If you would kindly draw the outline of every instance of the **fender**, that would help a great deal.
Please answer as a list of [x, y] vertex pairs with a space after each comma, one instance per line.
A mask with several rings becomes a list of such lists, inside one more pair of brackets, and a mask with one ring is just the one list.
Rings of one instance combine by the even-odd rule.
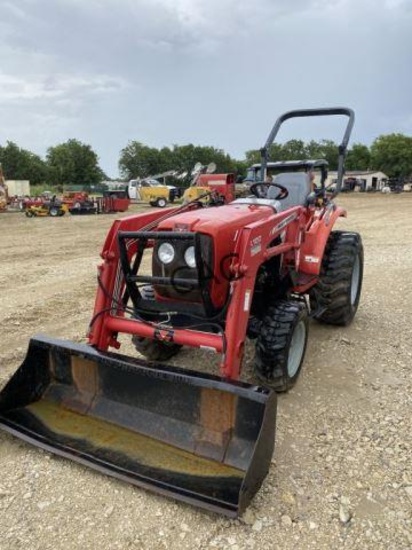
[[309, 275], [319, 275], [325, 248], [327, 241], [336, 221], [340, 217], [347, 217], [346, 210], [331, 203], [322, 211], [320, 215], [312, 224], [306, 235], [305, 240], [302, 246], [300, 265], [299, 271]]

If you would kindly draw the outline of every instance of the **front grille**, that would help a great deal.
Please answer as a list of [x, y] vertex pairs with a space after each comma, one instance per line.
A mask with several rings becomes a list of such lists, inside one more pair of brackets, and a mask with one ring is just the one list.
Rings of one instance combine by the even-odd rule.
[[[198, 233], [188, 232], [158, 231], [137, 231], [135, 232], [118, 232], [118, 239], [120, 259], [126, 287], [126, 292], [123, 302], [130, 297], [135, 308], [140, 309], [143, 300], [139, 290], [139, 285], [146, 284], [152, 285], [160, 298], [159, 309], [165, 310], [164, 300], [170, 300], [173, 304], [173, 310], [186, 309], [188, 303], [200, 306], [206, 317], [213, 315], [216, 311], [211, 298], [210, 288], [212, 279], [213, 267], [213, 253], [212, 240], [209, 236]], [[175, 249], [175, 256], [172, 262], [167, 265], [160, 262], [157, 253], [159, 246], [165, 242], [171, 243]], [[146, 275], [138, 274], [145, 249], [153, 246], [152, 275]], [[185, 263], [184, 253], [189, 246], [195, 247], [196, 268], [191, 268]], [[132, 266], [130, 259], [132, 255], [130, 251], [136, 249]], [[151, 309], [156, 308], [157, 301], [150, 305]], [[180, 302], [183, 307], [178, 308]]]

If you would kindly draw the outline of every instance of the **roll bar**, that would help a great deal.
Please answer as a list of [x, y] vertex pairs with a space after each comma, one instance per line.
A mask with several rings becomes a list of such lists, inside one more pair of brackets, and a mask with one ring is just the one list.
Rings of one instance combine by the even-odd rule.
[[279, 117], [276, 121], [264, 145], [261, 149], [261, 173], [264, 177], [267, 166], [269, 149], [276, 137], [282, 124], [287, 120], [293, 118], [320, 116], [328, 116], [343, 115], [349, 118], [342, 141], [338, 148], [339, 154], [338, 160], [337, 183], [333, 196], [335, 196], [340, 192], [345, 168], [345, 160], [347, 152], [347, 148], [355, 119], [355, 115], [352, 109], [344, 107], [333, 107], [331, 108], [304, 109], [288, 111]]

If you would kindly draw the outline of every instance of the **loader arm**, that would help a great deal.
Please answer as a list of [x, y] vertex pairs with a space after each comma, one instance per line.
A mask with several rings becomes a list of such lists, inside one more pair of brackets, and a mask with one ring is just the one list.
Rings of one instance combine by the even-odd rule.
[[[224, 330], [214, 333], [201, 330], [182, 328], [154, 323], [126, 316], [123, 298], [125, 289], [125, 269], [122, 263], [118, 237], [127, 242], [123, 245], [128, 257], [122, 260], [132, 265], [132, 258], [139, 254], [139, 242], [143, 237], [148, 241], [170, 233], [138, 231], [141, 227], [145, 227], [157, 219], [154, 214], [147, 215], [144, 220], [131, 217], [116, 221], [112, 228], [102, 255], [104, 262], [99, 268], [99, 287], [97, 293], [94, 312], [89, 333], [89, 343], [97, 349], [105, 351], [110, 347], [119, 348], [117, 337], [120, 332], [154, 340], [167, 341], [180, 345], [209, 349], [222, 354], [221, 376], [234, 380], [239, 378], [242, 362], [244, 345], [257, 272], [262, 264], [277, 255], [284, 255], [285, 259], [294, 270], [298, 270], [300, 258], [299, 250], [304, 224], [303, 207], [294, 207], [282, 213], [274, 213], [263, 221], [252, 223], [244, 227], [239, 233], [232, 261], [228, 308], [224, 322]], [[150, 282], [158, 279], [131, 273], [129, 268], [127, 278]], [[283, 232], [287, 239], [273, 247], [273, 243]], [[186, 238], [185, 234], [179, 233], [175, 237]]]

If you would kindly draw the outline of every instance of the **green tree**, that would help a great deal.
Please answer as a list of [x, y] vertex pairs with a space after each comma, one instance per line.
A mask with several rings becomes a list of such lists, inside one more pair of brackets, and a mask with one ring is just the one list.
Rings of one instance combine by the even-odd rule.
[[371, 147], [371, 162], [374, 169], [383, 171], [390, 177], [408, 177], [412, 175], [412, 137], [397, 133], [385, 135], [379, 136], [373, 143]]
[[[275, 161], [284, 160], [283, 151], [283, 145], [278, 143], [273, 143], [269, 148], [268, 156], [270, 161]], [[252, 150], [246, 151], [245, 156], [245, 161], [248, 166], [261, 162], [261, 154], [260, 150], [256, 150]]]
[[159, 167], [162, 169], [158, 172], [162, 172], [170, 170], [174, 170], [174, 157], [172, 149], [168, 147], [164, 147], [160, 150], [159, 155], [160, 155], [159, 162]]
[[84, 144], [75, 139], [70, 139], [65, 143], [52, 147], [48, 149], [46, 158], [49, 169], [49, 183], [84, 185], [96, 184], [106, 177], [99, 166], [97, 154], [92, 149], [90, 145]]
[[182, 145], [173, 145], [172, 148], [164, 147], [160, 150], [145, 145], [137, 141], [132, 141], [120, 152], [119, 167], [120, 173], [125, 179], [129, 179], [137, 177], [146, 177], [170, 170], [175, 170], [179, 172], [190, 172], [198, 161], [204, 165], [214, 162], [217, 167], [217, 172], [231, 172], [236, 170], [237, 166], [236, 162], [222, 150], [209, 146], [196, 146], [192, 144]]
[[336, 170], [338, 165], [338, 157], [339, 155], [338, 144], [331, 140], [326, 140], [324, 139], [319, 142], [313, 141], [309, 142], [306, 148], [307, 154], [307, 158], [314, 159], [325, 159], [328, 163], [329, 170]]
[[348, 151], [346, 162], [346, 170], [360, 170], [365, 171], [369, 169], [371, 165], [371, 153], [368, 147], [365, 144], [355, 143]]
[[307, 159], [307, 148], [305, 144], [302, 140], [292, 139], [283, 144], [281, 154], [281, 158], [278, 160], [302, 160]]
[[[306, 143], [301, 140], [297, 140], [293, 139], [286, 142], [284, 144], [274, 143], [269, 147], [269, 161], [276, 161], [318, 159], [324, 159], [328, 161], [330, 169], [336, 169], [338, 162], [338, 145], [334, 142], [330, 140], [323, 140], [319, 142], [313, 141]], [[250, 165], [261, 161], [260, 150], [251, 150], [246, 152], [246, 162]]]
[[3, 165], [3, 169], [7, 179], [24, 180], [29, 180], [33, 184], [43, 183], [47, 178], [48, 169], [46, 163], [37, 155], [27, 150], [18, 147], [15, 143], [8, 141], [5, 147], [0, 146], [0, 161]]
[[[161, 154], [158, 149], [149, 147], [137, 141], [132, 141], [121, 151], [118, 165], [121, 175], [126, 179], [130, 179], [138, 177], [146, 177], [163, 171], [164, 166], [161, 159]], [[166, 153], [164, 150], [163, 154], [166, 158]]]
[[261, 161], [260, 151], [258, 150], [253, 150], [255, 149], [246, 151], [245, 156], [245, 161], [248, 167], [256, 163], [260, 163]]
[[181, 171], [188, 171], [192, 170], [195, 164], [199, 162], [203, 165], [207, 165], [213, 161], [216, 165], [216, 171], [219, 173], [226, 173], [236, 171], [236, 164], [232, 158], [222, 150], [209, 146], [196, 146], [192, 144], [182, 146], [176, 145], [173, 146], [173, 155], [174, 169]]
[[235, 174], [242, 177], [246, 176], [247, 168], [249, 167], [249, 163], [245, 160], [235, 160], [233, 161], [234, 165], [234, 170], [233, 170]]

